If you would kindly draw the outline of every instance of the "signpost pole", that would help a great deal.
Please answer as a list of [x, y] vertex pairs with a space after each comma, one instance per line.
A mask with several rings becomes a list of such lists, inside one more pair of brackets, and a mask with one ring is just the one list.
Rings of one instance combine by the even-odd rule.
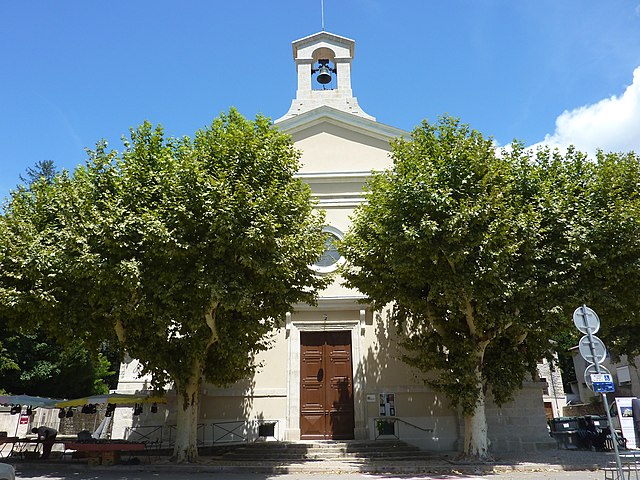
[[[618, 445], [617, 434], [613, 425], [609, 407], [608, 399], [605, 392], [601, 392], [607, 418], [613, 444], [618, 472], [619, 479], [624, 480], [624, 474], [619, 453]], [[600, 375], [600, 363], [596, 359], [596, 354], [593, 342], [592, 330], [589, 326], [587, 316], [587, 308], [585, 304], [581, 307], [584, 324], [588, 337], [593, 361], [596, 369], [596, 373]]]

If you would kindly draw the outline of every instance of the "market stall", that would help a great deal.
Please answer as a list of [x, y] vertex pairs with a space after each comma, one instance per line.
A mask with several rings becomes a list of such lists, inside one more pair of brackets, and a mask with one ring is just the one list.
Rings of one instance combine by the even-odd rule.
[[[76, 413], [89, 414], [104, 413], [104, 417], [96, 429], [95, 425], [89, 430], [73, 430], [73, 434], [62, 435], [58, 434], [55, 442], [58, 446], [55, 457], [59, 458], [71, 454], [76, 458], [87, 458], [89, 463], [108, 465], [118, 463], [123, 452], [145, 451], [144, 443], [109, 438], [109, 424], [111, 417], [117, 406], [128, 406], [134, 408], [134, 415], [142, 411], [142, 404], [152, 404], [151, 411], [157, 408], [157, 403], [166, 403], [165, 397], [152, 395], [111, 393], [66, 400], [24, 395], [0, 395], [0, 405], [10, 406], [10, 410], [6, 412], [7, 416], [15, 417], [15, 429], [12, 422], [11, 434], [7, 431], [0, 431], [0, 456], [17, 456], [27, 459], [40, 457], [39, 447], [41, 442], [31, 433], [31, 427], [46, 425], [59, 431], [63, 421], [68, 421]], [[34, 419], [36, 409], [47, 409], [47, 416], [38, 415], [38, 419]]]
[[111, 465], [120, 463], [120, 458], [123, 452], [142, 452], [146, 449], [144, 443], [113, 440], [111, 441], [85, 442], [64, 442], [65, 451], [71, 451], [76, 452], [75, 458], [87, 458], [89, 465]]
[[5, 456], [12, 451], [15, 444], [10, 438], [24, 438], [29, 434], [33, 426], [47, 425], [56, 428], [57, 426], [57, 421], [55, 413], [55, 405], [62, 400], [52, 398], [28, 395], [0, 395], [0, 405], [7, 407], [0, 414], [0, 438], [2, 441], [0, 444], [0, 455]]

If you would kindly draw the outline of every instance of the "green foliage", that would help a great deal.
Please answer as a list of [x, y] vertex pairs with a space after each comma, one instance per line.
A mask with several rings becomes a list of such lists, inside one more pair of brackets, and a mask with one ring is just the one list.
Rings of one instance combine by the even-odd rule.
[[[8, 350], [5, 339], [0, 342], [0, 378], [5, 378], [10, 375], [14, 374], [20, 370], [20, 368], [17, 362], [14, 353]], [[0, 389], [3, 391], [6, 391], [4, 386], [0, 385]]]
[[52, 160], [37, 161], [34, 167], [28, 167], [26, 173], [26, 178], [20, 174], [20, 180], [25, 183], [28, 189], [33, 184], [42, 181], [49, 183], [52, 183], [58, 172], [57, 168]]
[[95, 375], [93, 381], [93, 394], [99, 395], [100, 394], [108, 394], [110, 389], [111, 388], [115, 389], [115, 385], [108, 383], [109, 380], [118, 380], [115, 376], [116, 371], [112, 369], [112, 365], [107, 356], [101, 353], [98, 353], [95, 368]]
[[359, 289], [380, 307], [393, 301], [392, 315], [402, 335], [406, 362], [423, 371], [438, 373], [427, 382], [445, 393], [468, 414], [472, 414], [481, 389], [490, 389], [497, 404], [506, 403], [543, 356], [549, 356], [555, 347], [549, 340], [565, 334], [573, 327], [569, 318], [574, 308], [586, 302], [601, 312], [615, 334], [613, 345], [632, 352], [640, 329], [631, 332], [615, 330], [623, 316], [636, 318], [638, 296], [633, 293], [640, 280], [638, 193], [639, 163], [636, 155], [599, 155], [596, 162], [589, 162], [584, 155], [571, 149], [565, 155], [542, 149], [532, 156], [516, 143], [511, 150], [497, 155], [492, 140], [446, 116], [434, 125], [425, 122], [414, 130], [411, 141], [398, 140], [393, 146], [393, 169], [374, 175], [368, 186], [367, 202], [357, 209], [352, 227], [341, 248], [349, 262], [344, 272], [348, 285]]
[[105, 382], [116, 373], [110, 370], [110, 362], [101, 354], [93, 355], [78, 341], [65, 346], [59, 345], [39, 333], [22, 333], [9, 330], [5, 322], [0, 322], [1, 327], [0, 340], [0, 349], [2, 356], [0, 371], [0, 389], [15, 394], [26, 394], [59, 398], [73, 398], [102, 393], [108, 393], [108, 386]]
[[[555, 276], [555, 281], [550, 283], [548, 294], [553, 296], [556, 303], [563, 305], [568, 319], [575, 308], [585, 303], [597, 311], [602, 321], [602, 329], [598, 334], [614, 354], [634, 356], [640, 354], [640, 335], [637, 329], [629, 326], [639, 324], [640, 299], [635, 292], [640, 282], [640, 157], [632, 152], [626, 154], [598, 152], [595, 159], [589, 160], [582, 154], [571, 149], [564, 155], [546, 150], [539, 150], [535, 159], [546, 175], [545, 190], [546, 201], [539, 204], [548, 219], [543, 226], [553, 248], [546, 247], [541, 268]], [[563, 348], [577, 338], [572, 328], [569, 338], [555, 337]]]
[[573, 355], [570, 349], [576, 346], [581, 336], [580, 332], [577, 329], [569, 330], [556, 335], [553, 339], [555, 343], [557, 356], [557, 365], [559, 368], [561, 373], [565, 391], [569, 391], [571, 382], [577, 381], [576, 373], [573, 361]]
[[572, 227], [576, 233], [572, 239], [580, 260], [577, 294], [598, 313], [602, 321], [602, 331], [598, 333], [611, 351], [619, 355], [626, 354], [631, 358], [640, 354], [640, 302], [637, 292], [640, 281], [640, 158], [636, 153], [620, 154], [598, 152], [597, 159], [592, 165], [588, 176], [584, 180], [580, 194], [578, 222]]
[[146, 123], [133, 130], [122, 154], [109, 150], [103, 141], [90, 154], [86, 165], [70, 175], [64, 172], [49, 182], [37, 182], [29, 189], [15, 191], [0, 221], [0, 311], [13, 323], [27, 320], [65, 343], [77, 337], [90, 346], [119, 342], [129, 355], [140, 360], [145, 372], [153, 374], [155, 386], [162, 387], [172, 380], [180, 390], [190, 380], [200, 381], [201, 376], [216, 384], [227, 384], [252, 373], [252, 356], [269, 345], [269, 333], [295, 302], [314, 302], [317, 290], [327, 283], [308, 268], [322, 251], [322, 215], [313, 211], [308, 187], [295, 178], [299, 155], [288, 138], [261, 116], [249, 122], [234, 110], [215, 119], [211, 126], [196, 133], [195, 138], [165, 138], [163, 130]]
[[[350, 285], [358, 288], [381, 305], [394, 301], [393, 317], [405, 335], [406, 362], [423, 370], [440, 372], [429, 383], [445, 393], [468, 413], [473, 412], [480, 389], [489, 385], [498, 404], [508, 400], [513, 390], [535, 366], [536, 360], [548, 350], [545, 336], [554, 328], [556, 316], [544, 311], [545, 305], [540, 305], [544, 315], [532, 315], [529, 309], [538, 299], [539, 277], [536, 270], [538, 252], [540, 215], [536, 208], [539, 179], [534, 168], [515, 151], [509, 156], [497, 157], [493, 142], [451, 118], [443, 118], [436, 126], [425, 123], [414, 131], [412, 141], [396, 141], [393, 152], [394, 168], [375, 176], [370, 183], [367, 203], [357, 210], [352, 231], [347, 235], [343, 249], [351, 267], [344, 273]], [[482, 372], [483, 385], [478, 382], [477, 368]]]

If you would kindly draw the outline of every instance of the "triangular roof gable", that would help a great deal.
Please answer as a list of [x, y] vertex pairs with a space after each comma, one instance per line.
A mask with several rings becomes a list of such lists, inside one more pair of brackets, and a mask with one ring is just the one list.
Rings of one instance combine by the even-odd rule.
[[290, 134], [297, 133], [321, 123], [325, 122], [375, 138], [388, 141], [400, 137], [410, 140], [410, 132], [375, 121], [338, 110], [328, 106], [322, 106], [315, 109], [281, 121], [275, 124], [283, 131]]
[[293, 54], [294, 58], [298, 58], [298, 50], [310, 45], [319, 43], [325, 41], [330, 44], [334, 44], [343, 46], [349, 49], [350, 56], [354, 57], [354, 51], [355, 41], [346, 37], [341, 36], [323, 31], [294, 41], [292, 45]]
[[381, 171], [391, 166], [390, 156], [391, 148], [390, 141], [396, 138], [409, 138], [409, 133], [400, 129], [383, 124], [326, 106], [322, 106], [279, 122], [275, 124], [284, 132], [290, 134], [296, 147], [302, 151], [300, 174], [315, 176], [330, 174], [342, 182], [346, 172], [358, 172], [363, 175], [368, 176], [372, 170]]

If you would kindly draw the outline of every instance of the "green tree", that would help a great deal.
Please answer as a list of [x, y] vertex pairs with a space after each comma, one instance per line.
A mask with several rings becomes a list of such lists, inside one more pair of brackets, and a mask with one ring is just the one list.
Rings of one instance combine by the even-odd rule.
[[266, 117], [248, 121], [233, 109], [191, 138], [165, 138], [162, 129], [146, 123], [133, 130], [122, 154], [108, 150], [102, 142], [91, 152], [86, 166], [75, 171], [74, 175], [59, 174], [51, 185], [39, 181], [28, 191], [15, 191], [0, 223], [0, 312], [11, 318], [29, 318], [66, 341], [70, 340], [61, 327], [88, 342], [98, 343], [115, 338], [129, 355], [140, 360], [144, 373], [152, 374], [155, 387], [163, 388], [171, 381], [179, 396], [175, 460], [192, 461], [197, 458], [196, 436], [199, 387], [203, 380], [224, 386], [254, 372], [253, 354], [269, 347], [269, 334], [295, 302], [312, 303], [327, 280], [314, 275], [308, 267], [320, 255], [323, 246], [322, 215], [312, 208], [309, 188], [294, 177], [299, 167], [299, 156], [289, 137], [277, 131]]
[[26, 176], [20, 175], [20, 180], [26, 184], [27, 188], [32, 184], [43, 179], [48, 183], [52, 183], [54, 178], [59, 172], [53, 160], [43, 160], [38, 162], [32, 167], [27, 167]]
[[[592, 180], [594, 172], [602, 172], [602, 168], [571, 148], [565, 155], [545, 149], [529, 155], [518, 144], [498, 156], [493, 142], [457, 120], [444, 116], [435, 126], [425, 122], [414, 130], [411, 141], [397, 140], [393, 145], [393, 168], [373, 176], [368, 185], [367, 201], [356, 210], [354, 222], [341, 247], [348, 261], [344, 273], [348, 285], [364, 292], [379, 308], [391, 303], [392, 318], [398, 326], [405, 352], [403, 360], [425, 372], [433, 372], [425, 381], [461, 406], [465, 420], [464, 453], [473, 457], [489, 458], [484, 398], [489, 391], [498, 406], [510, 400], [527, 375], [534, 374], [537, 362], [544, 356], [549, 357], [555, 345], [548, 340], [561, 336], [571, 328], [571, 309], [591, 300], [596, 308], [606, 300], [626, 311], [630, 303], [618, 304], [626, 292], [611, 283], [615, 274], [622, 280], [628, 267], [636, 275], [640, 270], [616, 261], [616, 268], [590, 278], [613, 254], [604, 247], [611, 244], [614, 218], [610, 215], [594, 228], [593, 219], [611, 199], [594, 199], [589, 196], [605, 194], [603, 186]], [[615, 221], [621, 220], [625, 202], [623, 195], [612, 194], [621, 206]], [[598, 288], [606, 290], [608, 294], [592, 291]], [[596, 262], [585, 270], [585, 262]], [[597, 244], [602, 247], [593, 258]]]
[[[20, 368], [13, 353], [7, 349], [4, 341], [0, 341], [0, 378], [5, 378], [10, 375], [13, 375], [20, 371]], [[0, 384], [0, 394], [10, 394], [3, 385]]]
[[[86, 349], [78, 340], [66, 345], [59, 345], [42, 331], [37, 330], [26, 332], [17, 324], [13, 330], [6, 320], [0, 319], [0, 348], [3, 353], [0, 362], [0, 389], [15, 394], [26, 394], [62, 398], [72, 398], [106, 393], [117, 384], [116, 372], [111, 370], [111, 362], [108, 357], [117, 363], [119, 355], [117, 351], [108, 348], [108, 344], [101, 345], [100, 351]], [[38, 161], [33, 167], [27, 167], [25, 176], [19, 177], [25, 183], [17, 189], [27, 190], [43, 181], [45, 185], [52, 185], [59, 172], [52, 160]]]
[[[580, 182], [570, 194], [570, 204], [575, 205], [576, 212], [570, 225], [569, 248], [578, 266], [575, 270], [574, 281], [575, 286], [569, 294], [575, 308], [585, 302], [598, 313], [602, 322], [602, 329], [598, 334], [612, 353], [633, 358], [640, 354], [640, 297], [637, 293], [640, 281], [640, 157], [635, 153], [607, 153], [599, 151], [594, 160], [586, 164]], [[560, 168], [568, 169], [564, 161]]]
[[[110, 387], [115, 388], [114, 381], [118, 381], [113, 370], [107, 355], [117, 362], [118, 352], [107, 348], [106, 344], [100, 347], [100, 351], [86, 349], [81, 342], [76, 340], [66, 345], [60, 345], [40, 331], [25, 331], [20, 324], [14, 324], [12, 329], [5, 319], [0, 319], [0, 347], [3, 353], [0, 369], [0, 388], [6, 392], [62, 398], [71, 398], [104, 393], [108, 393]], [[38, 161], [33, 167], [28, 167], [24, 176], [20, 175], [20, 179], [25, 185], [18, 185], [18, 190], [28, 191], [39, 184], [52, 185], [59, 172], [52, 160]]]
[[115, 377], [110, 363], [102, 353], [91, 354], [89, 349], [77, 341], [66, 345], [59, 345], [41, 332], [27, 333], [10, 331], [6, 322], [0, 321], [0, 388], [12, 394], [26, 394], [57, 398], [75, 398], [90, 395], [108, 393], [109, 388], [108, 381]]

